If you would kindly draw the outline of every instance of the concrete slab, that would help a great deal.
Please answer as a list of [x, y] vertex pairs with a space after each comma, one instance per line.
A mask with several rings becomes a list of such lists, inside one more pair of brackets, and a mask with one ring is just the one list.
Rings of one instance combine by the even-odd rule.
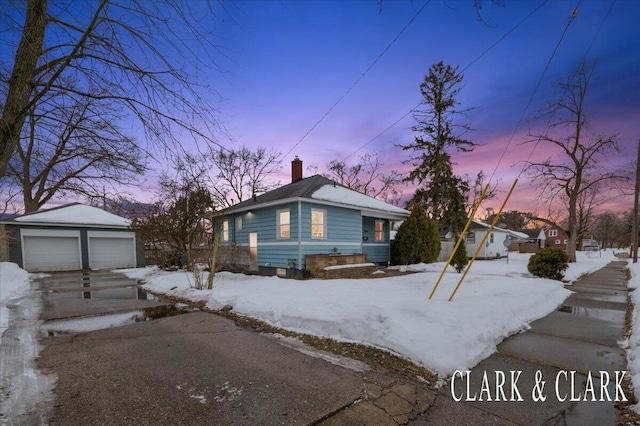
[[361, 374], [306, 355], [277, 343], [274, 339], [236, 327], [232, 321], [210, 314], [197, 312], [72, 336], [60, 336], [43, 340], [45, 347], [38, 361], [39, 367], [57, 375], [56, 404], [51, 422], [55, 424], [252, 424], [309, 424], [352, 404], [363, 396], [363, 379]]
[[623, 312], [626, 312], [627, 308], [627, 303], [623, 303], [602, 301], [597, 300], [586, 297], [574, 297], [571, 295], [561, 304], [564, 306], [587, 307], [601, 309], [615, 310]]
[[558, 311], [578, 316], [582, 316], [596, 319], [600, 319], [609, 323], [615, 323], [620, 327], [624, 327], [625, 319], [625, 312], [621, 310], [603, 309], [599, 308], [579, 306], [563, 305], [558, 310]]
[[541, 334], [580, 340], [614, 347], [618, 347], [618, 341], [624, 337], [623, 329], [617, 321], [606, 321], [588, 316], [574, 314], [556, 311], [545, 317], [531, 323], [531, 327], [530, 331]]
[[612, 302], [621, 304], [626, 305], [627, 301], [627, 294], [610, 295], [608, 294], [579, 291], [574, 293], [570, 296], [573, 298], [584, 299], [603, 302]]
[[529, 332], [516, 335], [502, 342], [497, 348], [500, 353], [508, 355], [524, 360], [543, 364], [566, 370], [573, 370], [586, 374], [590, 371], [621, 371], [626, 369], [626, 356], [623, 349], [575, 340]]
[[590, 293], [603, 294], [613, 295], [626, 296], [628, 290], [622, 289], [614, 289], [593, 287], [571, 286], [566, 286], [565, 288], [571, 291], [578, 292]]

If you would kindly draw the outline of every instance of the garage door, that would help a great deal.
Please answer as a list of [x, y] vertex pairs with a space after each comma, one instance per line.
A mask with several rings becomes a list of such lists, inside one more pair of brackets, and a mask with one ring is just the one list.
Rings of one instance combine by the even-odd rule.
[[51, 271], [60, 271], [81, 270], [80, 241], [80, 235], [79, 231], [35, 230], [21, 230], [23, 263], [24, 269], [30, 272]]
[[88, 231], [89, 253], [89, 261], [91, 269], [128, 268], [135, 267], [136, 263], [135, 252], [135, 234], [130, 232], [124, 232]]

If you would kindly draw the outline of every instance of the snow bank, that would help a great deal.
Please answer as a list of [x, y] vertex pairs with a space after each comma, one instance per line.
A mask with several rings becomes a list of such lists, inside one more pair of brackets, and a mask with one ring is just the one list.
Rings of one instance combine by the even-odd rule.
[[[634, 306], [634, 310], [632, 314], [632, 331], [631, 335], [626, 343], [627, 349], [628, 370], [631, 377], [632, 383], [636, 397], [640, 402], [640, 289], [640, 263], [633, 264], [630, 261], [628, 267], [631, 272], [631, 278], [628, 284], [629, 288], [633, 290], [630, 294]], [[633, 407], [636, 412], [640, 413], [640, 404], [637, 404]]]
[[148, 289], [197, 301], [206, 301], [208, 308], [219, 309], [226, 305], [232, 305], [236, 313], [257, 318], [272, 325], [293, 331], [379, 347], [401, 355], [443, 376], [447, 376], [457, 369], [469, 369], [496, 350], [496, 345], [506, 337], [528, 327], [529, 323], [554, 311], [571, 294], [557, 281], [534, 278], [525, 270], [529, 255], [511, 255], [509, 259], [477, 262], [451, 303], [447, 300], [461, 275], [449, 269], [432, 301], [428, 297], [444, 263], [417, 266], [424, 272], [404, 276], [367, 279], [307, 280], [303, 281], [225, 273], [217, 273], [213, 291], [191, 289], [188, 273], [151, 271], [146, 275]]
[[29, 273], [18, 267], [18, 264], [7, 262], [0, 262], [0, 337], [8, 326], [9, 313], [7, 307], [9, 301], [23, 296], [27, 294], [30, 288], [29, 279]]

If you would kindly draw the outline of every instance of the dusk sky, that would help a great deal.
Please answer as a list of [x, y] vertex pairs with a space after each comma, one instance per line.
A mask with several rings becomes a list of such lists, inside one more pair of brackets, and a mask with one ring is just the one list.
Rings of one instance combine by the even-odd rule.
[[[411, 110], [421, 101], [419, 86], [431, 65], [439, 61], [458, 67], [464, 76], [464, 86], [459, 98], [461, 108], [475, 108], [467, 117], [474, 131], [467, 137], [480, 145], [471, 153], [455, 154], [456, 173], [474, 176], [481, 170], [499, 184], [501, 196], [487, 204], [496, 209], [531, 152], [533, 144], [522, 145], [528, 138], [529, 126], [541, 126], [534, 118], [541, 107], [554, 99], [554, 83], [570, 75], [584, 57], [597, 62], [586, 103], [593, 133], [609, 135], [618, 133], [622, 152], [608, 159], [611, 168], [630, 169], [635, 157], [640, 131], [640, 2], [633, 0], [603, 1], [514, 1], [499, 7], [486, 0], [480, 12], [486, 23], [478, 22], [472, 1], [412, 1], [239, 1], [227, 6], [228, 12], [218, 26], [216, 43], [227, 57], [218, 60], [221, 71], [213, 71], [209, 80], [224, 100], [220, 106], [221, 117], [233, 142], [221, 140], [225, 145], [274, 148], [282, 153], [282, 183], [289, 182], [290, 162], [297, 154], [304, 162], [306, 176], [308, 166], [315, 166], [321, 174], [331, 160], [355, 161], [365, 153], [378, 153], [388, 170], [409, 171], [408, 154], [396, 146], [413, 142]], [[546, 213], [547, 208], [536, 201], [537, 193], [523, 175], [516, 191], [506, 208]], [[633, 196], [618, 197], [604, 207], [617, 211], [631, 208]], [[543, 160], [554, 153], [540, 144], [532, 157]], [[562, 36], [575, 5], [579, 4], [578, 13]], [[314, 128], [317, 122], [344, 96], [334, 109]], [[413, 190], [405, 188], [406, 197]]]

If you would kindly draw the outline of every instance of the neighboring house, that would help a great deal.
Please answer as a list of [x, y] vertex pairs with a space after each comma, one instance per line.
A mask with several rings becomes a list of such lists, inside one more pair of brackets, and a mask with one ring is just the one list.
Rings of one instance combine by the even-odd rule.
[[[508, 254], [508, 250], [511, 240], [523, 238], [523, 234], [496, 226], [493, 229], [482, 246], [478, 254], [478, 259], [484, 259], [499, 258]], [[466, 248], [468, 256], [473, 256], [479, 245], [490, 227], [490, 225], [474, 219], [471, 223], [465, 239]]]
[[546, 240], [546, 247], [552, 247], [559, 248], [563, 250], [566, 250], [568, 242], [568, 237], [565, 233], [560, 227], [555, 226], [551, 226], [544, 229], [544, 232]]
[[537, 228], [533, 229], [522, 229], [516, 232], [522, 235], [522, 237], [514, 239], [509, 249], [511, 251], [517, 251], [521, 253], [537, 253], [540, 249], [545, 247], [546, 241], [546, 237], [543, 229]]
[[368, 262], [385, 265], [390, 261], [390, 231], [392, 222], [406, 219], [409, 215], [408, 211], [373, 198], [343, 186], [325, 177], [318, 175], [302, 178], [302, 161], [296, 157], [292, 162], [292, 183], [242, 202], [225, 210], [222, 220], [221, 244], [249, 247], [251, 258], [256, 260], [259, 268], [265, 272], [291, 275], [291, 271], [305, 270], [305, 256], [315, 254], [346, 254], [363, 253], [368, 256]]
[[28, 272], [49, 271], [62, 271], [132, 267], [144, 267], [144, 245], [130, 227], [130, 221], [96, 207], [74, 203], [0, 221], [0, 228], [4, 229], [8, 237], [6, 254], [6, 260], [17, 264]]

